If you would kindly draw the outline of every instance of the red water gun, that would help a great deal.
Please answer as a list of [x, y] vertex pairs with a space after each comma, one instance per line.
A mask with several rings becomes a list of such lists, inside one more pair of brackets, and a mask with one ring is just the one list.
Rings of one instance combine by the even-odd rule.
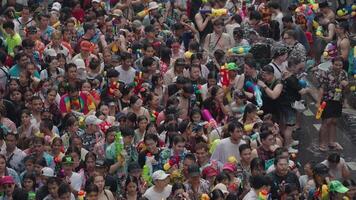
[[320, 105], [316, 114], [316, 119], [320, 119], [323, 112], [326, 106], [326, 102], [324, 100], [321, 105]]

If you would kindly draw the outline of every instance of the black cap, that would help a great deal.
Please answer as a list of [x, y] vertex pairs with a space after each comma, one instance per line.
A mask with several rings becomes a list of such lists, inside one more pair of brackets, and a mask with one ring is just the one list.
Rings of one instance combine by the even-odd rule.
[[188, 167], [188, 173], [190, 177], [200, 176], [200, 169], [198, 165], [196, 164], [194, 164]]
[[114, 69], [110, 69], [107, 73], [107, 78], [110, 78], [117, 77], [121, 74], [116, 70]]
[[95, 163], [95, 166], [99, 168], [103, 168], [107, 166], [106, 164], [108, 164], [104, 161], [106, 160], [101, 159], [97, 159]]
[[313, 169], [314, 174], [322, 176], [325, 176], [329, 174], [329, 168], [325, 165], [320, 163], [316, 165], [315, 166]]

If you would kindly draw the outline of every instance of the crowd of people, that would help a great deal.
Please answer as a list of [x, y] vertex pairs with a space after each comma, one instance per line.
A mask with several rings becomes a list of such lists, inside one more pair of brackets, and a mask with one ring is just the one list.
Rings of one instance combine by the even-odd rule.
[[[345, 160], [341, 157], [343, 148], [336, 140], [336, 123], [347, 103], [346, 96], [356, 88], [348, 83], [356, 73], [356, 53], [354, 33], [356, 10], [356, 3], [338, 1], [336, 10], [327, 1], [317, 2], [310, 0], [289, 1], [243, 0], [2, 0], [0, 9], [0, 200], [115, 200], [164, 200], [237, 200], [301, 200], [327, 200], [354, 199], [355, 185]], [[304, 101], [308, 93], [316, 96], [317, 119], [321, 121], [318, 150], [326, 157], [321, 163], [312, 161], [300, 164], [297, 135], [306, 131], [302, 113], [308, 106]]]

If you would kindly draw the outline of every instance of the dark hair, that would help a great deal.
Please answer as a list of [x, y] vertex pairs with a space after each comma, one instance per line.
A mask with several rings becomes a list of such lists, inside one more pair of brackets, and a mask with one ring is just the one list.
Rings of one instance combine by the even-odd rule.
[[186, 191], [184, 184], [179, 182], [175, 182], [172, 186], [171, 194], [175, 194], [173, 193], [180, 189], [184, 189], [182, 190]]
[[337, 56], [333, 58], [332, 61], [333, 64], [338, 61], [343, 63], [344, 61], [344, 60], [341, 56]]
[[146, 68], [152, 65], [155, 61], [155, 59], [151, 57], [146, 57], [148, 58], [143, 58], [142, 62], [142, 66], [145, 68]]
[[279, 9], [281, 8], [279, 4], [276, 2], [271, 1], [267, 3], [267, 6], [268, 8]]
[[220, 189], [219, 189], [214, 189], [210, 194], [210, 198], [213, 200], [221, 198], [225, 199], [223, 198], [225, 197], [223, 193]]
[[261, 158], [257, 157], [255, 159], [254, 157], [251, 161], [250, 165], [251, 171], [256, 170], [254, 169], [258, 169], [260, 168], [265, 169], [265, 164], [263, 160]]
[[[65, 183], [64, 183], [60, 185], [58, 189], [58, 196], [60, 197], [65, 194], [70, 193], [71, 193], [70, 185]], [[97, 188], [97, 192], [98, 192], [98, 188], [96, 187]], [[86, 188], [87, 190], [87, 187]]]
[[250, 145], [246, 144], [243, 144], [239, 146], [239, 153], [241, 154], [244, 150], [248, 149], [252, 150], [251, 149]]
[[33, 144], [40, 144], [44, 145], [45, 143], [45, 142], [44, 138], [40, 137], [37, 137], [37, 136], [33, 138], [32, 143]]
[[40, 125], [41, 127], [41, 124], [43, 128], [46, 128], [50, 130], [51, 131], [52, 131], [54, 124], [53, 126], [53, 121], [50, 119], [42, 119]]
[[199, 149], [204, 149], [204, 151], [209, 152], [209, 148], [208, 144], [204, 142], [201, 142], [195, 145], [195, 151]]
[[23, 48], [28, 47], [34, 47], [35, 46], [35, 42], [32, 40], [28, 38], [27, 38], [23, 40], [22, 43], [22, 47], [25, 47]]
[[290, 23], [293, 23], [293, 19], [292, 15], [288, 14], [284, 16], [283, 15], [282, 22]]
[[277, 165], [279, 161], [283, 159], [287, 160], [287, 164], [288, 162], [288, 158], [283, 157], [279, 156], [277, 156], [276, 158], [275, 156], [274, 165]]
[[65, 72], [68, 72], [70, 68], [76, 68], [77, 70], [77, 68], [76, 64], [72, 63], [69, 63], [65, 65]]
[[33, 182], [33, 186], [32, 190], [34, 190], [35, 192], [36, 186], [36, 177], [34, 173], [25, 173], [22, 179], [22, 184], [24, 184], [25, 179], [29, 179]]
[[266, 140], [268, 136], [273, 135], [272, 131], [270, 130], [266, 130], [260, 133], [260, 137], [261, 141], [264, 140]]
[[228, 129], [227, 129], [230, 134], [236, 130], [234, 129], [243, 129], [243, 125], [239, 122], [237, 122], [233, 121], [235, 122], [230, 122], [228, 125]]
[[274, 74], [274, 70], [273, 66], [269, 65], [264, 65], [266, 66], [262, 67], [262, 71], [265, 72], [272, 74]]
[[245, 107], [243, 116], [242, 121], [243, 123], [246, 122], [247, 114], [250, 113], [257, 111], [257, 109], [256, 105], [255, 105], [252, 103], [248, 103]]
[[50, 184], [55, 184], [59, 186], [61, 185], [61, 180], [57, 177], [50, 177], [47, 181], [47, 186]]
[[264, 186], [270, 185], [267, 183], [269, 182], [266, 176], [260, 175], [256, 175], [258, 176], [252, 176], [250, 177], [250, 181], [251, 187], [258, 190], [259, 189], [263, 187]]
[[230, 178], [226, 172], [220, 172], [216, 177], [214, 183], [215, 185], [219, 183], [221, 183], [225, 180], [230, 180]]
[[127, 190], [127, 186], [131, 183], [133, 182], [134, 183], [137, 185], [137, 194], [138, 193], [140, 192], [139, 189], [138, 185], [139, 187], [138, 179], [136, 177], [132, 176], [127, 176], [126, 180], [125, 181], [125, 191]]
[[152, 88], [151, 87], [152, 91], [156, 88], [156, 87], [159, 80], [159, 79], [163, 78], [161, 74], [157, 73], [155, 74], [153, 74], [151, 78]]
[[284, 147], [279, 147], [275, 149], [274, 153], [274, 157], [278, 157], [282, 155], [283, 153], [288, 152], [288, 149]]
[[241, 24], [242, 20], [241, 16], [238, 14], [236, 14], [232, 16], [232, 18], [235, 22], [236, 20], [236, 23]]
[[154, 32], [155, 30], [153, 26], [154, 25], [149, 25], [145, 27], [144, 30], [145, 33]]
[[337, 23], [336, 22], [336, 26], [341, 28], [344, 29], [344, 30], [347, 34], [349, 31], [349, 23], [346, 21], [341, 21]]
[[173, 138], [173, 144], [176, 145], [179, 143], [186, 142], [186, 141], [182, 135], [175, 135]]
[[258, 21], [262, 19], [262, 18], [261, 14], [257, 11], [252, 11], [251, 13], [250, 11], [249, 19], [252, 20], [253, 19]]
[[330, 154], [329, 153], [327, 160], [329, 161], [327, 162], [335, 163], [339, 163], [341, 158], [339, 153], [334, 152]]
[[286, 34], [296, 40], [297, 39], [297, 35], [296, 31], [289, 29], [287, 30], [282, 34]]
[[159, 139], [157, 135], [155, 134], [145, 134], [144, 139], [143, 138], [144, 142], [150, 140], [152, 140], [157, 143], [158, 146], [159, 140]]
[[9, 29], [14, 30], [14, 22], [12, 21], [6, 21], [3, 25], [3, 29], [11, 28]]
[[133, 58], [132, 57], [132, 55], [130, 53], [126, 52], [122, 52], [120, 55], [121, 60], [123, 61], [129, 59]]
[[126, 127], [121, 127], [120, 129], [122, 136], [123, 137], [133, 136], [132, 137], [135, 135], [135, 131], [131, 128], [124, 126]]
[[196, 162], [196, 158], [194, 154], [190, 153], [187, 153], [184, 158], [184, 160], [189, 159], [187, 160], [191, 160], [195, 162]]

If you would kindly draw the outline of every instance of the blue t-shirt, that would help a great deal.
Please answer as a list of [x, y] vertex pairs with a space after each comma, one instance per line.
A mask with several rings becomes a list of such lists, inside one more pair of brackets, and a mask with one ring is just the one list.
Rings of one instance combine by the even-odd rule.
[[[16, 64], [10, 68], [9, 72], [10, 78], [13, 78], [18, 79], [20, 75], [21, 70], [19, 65], [17, 64]], [[35, 71], [34, 77], [35, 76], [36, 78], [40, 78], [40, 73], [39, 75], [38, 71]]]

